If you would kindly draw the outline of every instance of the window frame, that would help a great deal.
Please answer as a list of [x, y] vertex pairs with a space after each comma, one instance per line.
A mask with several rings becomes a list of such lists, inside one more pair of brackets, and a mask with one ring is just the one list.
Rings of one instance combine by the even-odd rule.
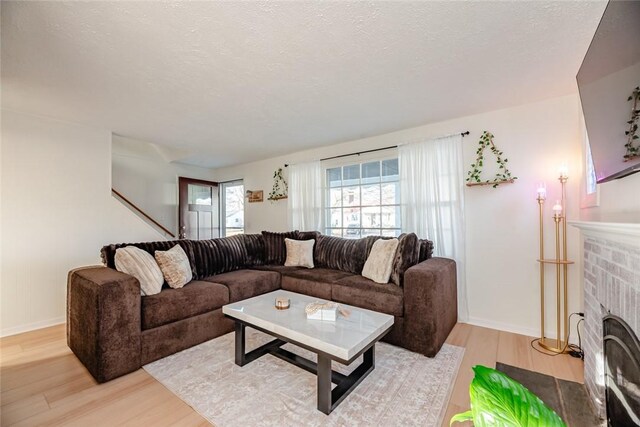
[[[244, 185], [243, 179], [238, 179], [234, 180], [219, 183], [220, 219], [220, 237], [228, 237], [237, 234], [245, 234], [245, 228], [244, 221], [246, 214], [246, 205]], [[242, 185], [242, 196], [243, 204], [242, 208], [243, 216], [243, 227], [227, 227], [226, 220], [226, 196], [225, 192], [227, 187], [239, 186], [237, 185]], [[226, 234], [228, 229], [237, 230], [241, 232], [230, 235]]]
[[[322, 203], [322, 233], [328, 235], [333, 235], [332, 230], [341, 230], [341, 237], [355, 239], [364, 237], [370, 234], [365, 234], [363, 230], [379, 230], [381, 235], [384, 231], [391, 232], [396, 236], [402, 233], [401, 212], [402, 205], [400, 197], [400, 174], [398, 170], [398, 179], [386, 182], [391, 183], [397, 183], [397, 203], [391, 204], [383, 204], [381, 199], [379, 205], [362, 205], [362, 187], [373, 184], [362, 183], [362, 165], [366, 163], [375, 162], [382, 162], [386, 160], [398, 159], [398, 148], [391, 148], [391, 149], [336, 158], [322, 161], [322, 174], [323, 178], [322, 187], [323, 192]], [[359, 231], [353, 236], [347, 235], [345, 230], [349, 228], [343, 223], [344, 219], [344, 205], [337, 208], [331, 208], [328, 203], [330, 195], [330, 189], [335, 188], [356, 187], [360, 189], [360, 200], [359, 205], [351, 207], [360, 208], [360, 226], [355, 229]], [[382, 227], [382, 220], [379, 227], [364, 227], [362, 221], [362, 210], [368, 207], [395, 207], [399, 227]], [[339, 167], [351, 166], [357, 164], [360, 168], [360, 183], [352, 185], [345, 185], [341, 182], [340, 187], [329, 187], [327, 180], [327, 170]], [[340, 227], [332, 227], [327, 223], [328, 216], [331, 209], [340, 209], [342, 218]], [[382, 169], [379, 181], [377, 184], [381, 185], [385, 183], [382, 179]]]
[[[600, 189], [600, 185], [595, 181], [595, 191], [589, 193], [588, 182], [588, 178], [589, 170], [594, 168], [588, 135], [586, 127], [584, 123], [584, 118], [582, 118], [581, 123], [582, 138], [581, 151], [582, 154], [581, 161], [583, 168], [583, 172], [581, 178], [581, 193], [580, 208], [584, 209], [588, 208], [597, 207], [600, 205], [600, 197], [599, 193]], [[592, 164], [588, 164], [590, 160]]]

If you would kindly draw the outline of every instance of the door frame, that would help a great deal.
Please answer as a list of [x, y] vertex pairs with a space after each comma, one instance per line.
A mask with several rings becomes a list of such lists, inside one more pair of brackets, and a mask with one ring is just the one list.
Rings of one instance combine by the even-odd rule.
[[[206, 185], [214, 187], [219, 190], [219, 183], [217, 182], [179, 176], [178, 179], [178, 231], [177, 229], [179, 239], [184, 239], [185, 237], [183, 230], [184, 225], [183, 220], [184, 220], [182, 211], [181, 206], [188, 205], [188, 184], [197, 184]], [[219, 193], [218, 196], [219, 199]]]

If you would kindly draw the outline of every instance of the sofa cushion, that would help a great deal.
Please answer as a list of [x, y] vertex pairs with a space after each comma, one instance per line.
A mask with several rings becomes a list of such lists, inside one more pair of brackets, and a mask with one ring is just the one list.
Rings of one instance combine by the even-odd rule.
[[264, 265], [264, 259], [265, 251], [264, 240], [262, 234], [245, 234], [244, 237], [245, 245], [247, 252], [247, 258], [245, 264], [248, 267], [252, 267], [257, 266]]
[[395, 255], [398, 244], [398, 239], [393, 239], [383, 240], [381, 239], [375, 242], [368, 256], [362, 271], [362, 276], [372, 280], [377, 283], [385, 284], [388, 283], [392, 272]]
[[320, 235], [317, 240], [314, 251], [314, 259], [316, 267], [333, 269], [354, 274], [361, 274], [366, 259], [368, 244], [367, 238], [357, 239], [348, 239], [324, 235]]
[[420, 247], [416, 233], [409, 233], [407, 234], [403, 234], [399, 237], [399, 241], [394, 260], [390, 281], [399, 286], [403, 285], [404, 272], [409, 268], [418, 263]]
[[313, 280], [284, 275], [281, 277], [281, 285], [282, 289], [293, 292], [307, 295], [327, 300], [331, 300], [332, 283], [328, 282], [324, 282]]
[[227, 272], [245, 268], [247, 263], [248, 255], [244, 235], [236, 235], [214, 239], [216, 245], [223, 254], [223, 272]]
[[388, 314], [396, 316], [402, 316], [404, 311], [403, 296], [403, 289], [398, 286], [386, 284], [378, 284], [369, 279], [359, 276], [352, 275], [339, 280], [332, 284], [332, 300], [339, 303], [343, 303]]
[[258, 266], [255, 266], [251, 268], [255, 270], [266, 271], [274, 271], [280, 273], [298, 270], [305, 269], [307, 268], [302, 267], [292, 267], [281, 265], [262, 265]]
[[317, 240], [317, 239], [321, 234], [320, 232], [316, 231], [300, 231], [299, 230], [297, 239], [300, 240]]
[[331, 291], [331, 284], [340, 279], [351, 276], [352, 274], [337, 270], [322, 268], [308, 269], [304, 268], [300, 268], [295, 270], [281, 270], [282, 277], [281, 282], [282, 289], [329, 300], [332, 298]]
[[192, 281], [182, 288], [176, 289], [167, 288], [154, 295], [141, 297], [142, 326], [143, 330], [151, 329], [160, 326], [214, 310], [229, 303], [229, 290], [224, 285], [202, 281]]
[[296, 240], [285, 238], [286, 254], [285, 266], [296, 266], [310, 268], [314, 268], [313, 255], [313, 250], [315, 242], [313, 239], [307, 240]]
[[132, 246], [142, 249], [149, 253], [153, 256], [157, 250], [168, 250], [178, 244], [183, 248], [189, 259], [192, 271], [192, 274], [195, 278], [196, 272], [194, 253], [191, 240], [174, 240], [172, 241], [162, 241], [150, 242], [130, 243], [112, 244], [103, 246], [100, 252], [102, 261], [105, 266], [115, 269], [115, 254], [117, 249]]
[[286, 276], [319, 282], [323, 282], [332, 283], [346, 277], [352, 276], [352, 274], [343, 271], [324, 268], [316, 268], [312, 269], [300, 268], [301, 269], [289, 270], [285, 270], [281, 271], [282, 277]]
[[151, 295], [159, 293], [163, 286], [164, 281], [163, 274], [154, 257], [146, 251], [133, 246], [127, 247], [116, 249], [115, 260], [115, 266], [118, 271], [129, 274], [135, 277], [140, 282], [141, 295]]
[[244, 268], [248, 257], [247, 250], [245, 245], [244, 236], [239, 235], [228, 237], [204, 240], [197, 240], [191, 241], [196, 265], [196, 272], [195, 279], [200, 280], [213, 275]]
[[434, 247], [434, 246], [433, 242], [427, 239], [419, 239], [419, 246], [420, 248], [418, 262], [421, 262], [426, 260], [432, 258]]
[[280, 288], [280, 274], [273, 271], [264, 271], [244, 269], [230, 272], [219, 274], [205, 278], [204, 281], [219, 283], [225, 285], [229, 290], [229, 296], [230, 302], [235, 302], [255, 296], [276, 290]]
[[293, 231], [279, 233], [275, 232], [262, 231], [262, 234], [264, 242], [265, 254], [264, 261], [265, 264], [280, 265], [284, 264], [286, 256], [285, 238], [298, 239], [298, 230]]
[[192, 273], [188, 258], [181, 246], [176, 244], [173, 248], [167, 251], [161, 251], [159, 250], [155, 252], [155, 258], [162, 272], [164, 278], [170, 288], [181, 288], [192, 280]]

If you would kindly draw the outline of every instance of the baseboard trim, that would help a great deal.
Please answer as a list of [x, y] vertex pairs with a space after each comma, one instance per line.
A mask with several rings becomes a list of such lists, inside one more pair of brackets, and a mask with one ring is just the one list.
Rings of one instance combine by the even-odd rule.
[[539, 335], [539, 330], [534, 329], [532, 328], [520, 327], [492, 320], [485, 319], [473, 317], [469, 317], [467, 323], [477, 326], [508, 332], [532, 337], [535, 337]]
[[65, 323], [66, 320], [64, 316], [55, 318], [36, 322], [28, 324], [3, 329], [0, 333], [0, 337], [6, 337], [36, 330]]
[[[532, 328], [520, 327], [491, 320], [472, 317], [471, 316], [466, 323], [476, 326], [488, 328], [532, 337], [539, 337], [540, 333], [540, 330], [536, 328]], [[569, 342], [573, 344], [578, 344], [577, 336], [575, 336], [575, 331], [571, 331], [574, 332], [570, 337]], [[557, 335], [553, 332], [547, 333], [547, 338], [555, 339]]]

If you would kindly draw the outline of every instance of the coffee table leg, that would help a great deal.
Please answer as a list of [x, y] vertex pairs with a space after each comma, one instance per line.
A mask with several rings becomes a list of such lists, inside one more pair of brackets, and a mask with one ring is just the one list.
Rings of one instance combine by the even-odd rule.
[[240, 366], [244, 366], [245, 362], [245, 325], [239, 322], [235, 322], [235, 361], [236, 365]]
[[351, 374], [345, 377], [338, 382], [335, 388], [331, 389], [332, 379], [331, 360], [324, 356], [318, 354], [317, 376], [318, 410], [328, 415], [337, 406], [354, 390], [375, 367], [375, 345], [373, 345], [363, 353], [363, 361]]
[[318, 354], [317, 371], [317, 406], [318, 410], [328, 415], [332, 409], [332, 383], [331, 379], [332, 375], [331, 366], [331, 360], [325, 356]]

